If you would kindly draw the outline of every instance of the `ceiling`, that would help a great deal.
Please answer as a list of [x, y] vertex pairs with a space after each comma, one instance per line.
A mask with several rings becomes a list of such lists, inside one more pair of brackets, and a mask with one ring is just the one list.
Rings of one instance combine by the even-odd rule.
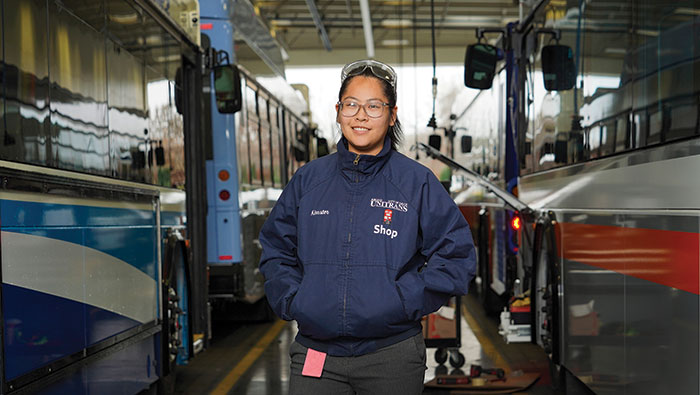
[[[431, 41], [431, 2], [434, 10], [435, 42], [438, 54], [438, 60], [442, 63], [462, 63], [466, 45], [475, 41], [475, 27], [503, 27], [506, 23], [519, 20], [519, 8], [516, 0], [422, 0], [415, 1], [399, 0], [368, 0], [375, 58], [395, 63], [412, 63], [414, 59], [414, 47], [416, 47], [416, 62], [429, 64], [432, 60]], [[343, 64], [350, 60], [368, 57], [360, 0], [252, 0], [256, 11], [287, 55], [286, 64], [290, 66], [336, 64]], [[318, 24], [315, 20], [314, 12], [318, 15]], [[526, 4], [524, 12], [530, 10]]]
[[[434, 11], [434, 38], [436, 49], [437, 64], [463, 64], [466, 46], [476, 41], [475, 28], [504, 28], [508, 22], [516, 22], [520, 19], [519, 0], [367, 0], [375, 55], [369, 56], [366, 44], [360, 0], [250, 0], [261, 21], [269, 30], [281, 49], [285, 66], [340, 65], [356, 59], [372, 57], [394, 64], [428, 64], [432, 63], [431, 5]], [[696, 0], [646, 0], [640, 1], [618, 0], [585, 0], [585, 30], [599, 32], [600, 40], [592, 40], [588, 45], [605, 45], [616, 37], [625, 39], [630, 30], [644, 38], [645, 33], [677, 24], [680, 17], [688, 18], [698, 14]], [[577, 29], [579, 0], [550, 0], [545, 2], [536, 19], [541, 23], [545, 18], [555, 22], [553, 26], [569, 36], [571, 42]], [[541, 0], [522, 0], [522, 18], [526, 18]], [[243, 62], [257, 58], [252, 52], [248, 53], [242, 44], [238, 55]], [[497, 34], [491, 34], [488, 38], [496, 38]], [[621, 49], [627, 44], [621, 41]]]

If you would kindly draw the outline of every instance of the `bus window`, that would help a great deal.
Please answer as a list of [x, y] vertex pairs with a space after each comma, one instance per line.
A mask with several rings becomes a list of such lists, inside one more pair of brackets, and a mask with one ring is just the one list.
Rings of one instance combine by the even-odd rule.
[[600, 146], [601, 144], [601, 139], [600, 135], [601, 131], [601, 126], [594, 126], [587, 131], [588, 140], [586, 145], [588, 152], [588, 158], [591, 159], [599, 157]]
[[[53, 3], [49, 2], [49, 37], [56, 38], [49, 40], [50, 99], [49, 104], [51, 112], [51, 159], [56, 167], [106, 175], [110, 175], [110, 151], [107, 109], [107, 93], [104, 37], [70, 13], [58, 11]], [[121, 74], [120, 83], [128, 86], [120, 88], [124, 106], [119, 106], [115, 102], [112, 108], [118, 107], [124, 130], [138, 140], [138, 152], [145, 154], [147, 147], [145, 131], [148, 127], [147, 110], [143, 91], [132, 88], [144, 85], [144, 66], [142, 60], [131, 57], [131, 64], [140, 75]], [[46, 164], [46, 142], [28, 130], [24, 130], [24, 144], [38, 147], [35, 149], [25, 149], [24, 161]], [[150, 182], [152, 178], [148, 170], [139, 170], [137, 180]], [[30, 43], [22, 44], [26, 51]], [[133, 117], [127, 121], [127, 114]], [[19, 64], [29, 64], [26, 60]], [[110, 66], [110, 73], [114, 72]]]
[[[49, 94], [49, 68], [46, 54], [48, 53], [47, 14], [46, 3], [17, 0], [4, 2], [4, 16], [3, 33], [4, 47], [2, 67], [2, 77], [3, 90], [0, 95], [4, 98], [2, 125], [3, 131], [3, 144], [0, 144], [0, 159], [13, 160], [49, 165], [51, 156], [50, 147], [45, 144], [51, 140], [50, 112], [47, 105]], [[32, 34], [24, 34], [24, 30], [31, 30]]]
[[250, 151], [248, 133], [248, 116], [251, 104], [251, 99], [247, 96], [251, 93], [251, 89], [245, 89], [243, 93], [242, 104], [242, 110], [237, 113], [236, 143], [238, 163], [239, 181], [242, 184], [250, 184]]
[[630, 115], [626, 114], [621, 117], [617, 118], [616, 122], [616, 126], [615, 143], [614, 152], [621, 152], [626, 150], [631, 147], [631, 138], [630, 129], [628, 126], [629, 122], [628, 117]]
[[635, 148], [640, 148], [645, 146], [646, 142], [648, 123], [646, 112], [642, 110], [635, 112], [634, 117], [634, 143]]
[[652, 113], [651, 111], [649, 116], [648, 131], [648, 136], [646, 142], [646, 146], [650, 145], [660, 143], [663, 129], [663, 110], [658, 110], [654, 109]]
[[270, 100], [270, 119], [271, 141], [272, 174], [273, 187], [283, 187], [282, 172], [282, 162], [280, 146], [281, 146], [281, 138], [279, 120], [279, 110], [278, 103]]
[[698, 117], [698, 104], [693, 100], [674, 103], [669, 110], [670, 114], [670, 124], [664, 140], [669, 141], [692, 136], [697, 133]]
[[262, 184], [260, 151], [259, 120], [257, 113], [257, 92], [248, 86], [249, 92], [246, 96], [246, 99], [250, 99], [250, 105], [247, 112], [248, 116], [248, 120], [247, 124], [251, 173], [251, 184], [258, 185]]
[[259, 93], [258, 100], [259, 105], [260, 129], [260, 149], [261, 155], [262, 177], [263, 185], [272, 185], [272, 163], [270, 127], [267, 98]]
[[614, 152], [615, 144], [616, 128], [617, 124], [615, 119], [607, 121], [601, 125], [601, 143], [600, 156], [606, 156], [611, 154]]

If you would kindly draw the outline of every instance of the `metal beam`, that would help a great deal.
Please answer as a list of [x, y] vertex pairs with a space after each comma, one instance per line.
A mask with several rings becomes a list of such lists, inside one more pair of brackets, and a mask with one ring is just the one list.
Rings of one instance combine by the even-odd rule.
[[323, 44], [327, 51], [332, 51], [332, 47], [327, 33], [322, 21], [314, 0], [306, 0], [307, 5], [312, 16], [314, 22], [317, 28]]
[[359, 0], [360, 4], [362, 20], [363, 27], [365, 39], [365, 44], [368, 58], [374, 58], [375, 52], [374, 47], [371, 18], [370, 13], [369, 7], [368, 0]]

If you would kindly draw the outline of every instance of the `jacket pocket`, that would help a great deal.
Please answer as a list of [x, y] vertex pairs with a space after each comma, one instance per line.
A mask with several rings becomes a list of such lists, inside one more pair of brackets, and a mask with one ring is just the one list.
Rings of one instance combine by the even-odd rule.
[[365, 265], [360, 264], [352, 266], [348, 284], [348, 288], [345, 309], [347, 328], [347, 335], [360, 338], [370, 338], [385, 337], [405, 331], [411, 326], [411, 321], [406, 314], [404, 306], [391, 272], [385, 264], [377, 265]]
[[424, 314], [423, 315], [424, 306], [425, 286], [418, 273], [409, 271], [403, 274], [396, 282], [396, 286], [404, 305], [405, 312], [408, 318], [413, 321], [420, 320]]
[[340, 336], [340, 307], [339, 303], [340, 275], [339, 266], [331, 264], [304, 264], [304, 274], [301, 285], [290, 306], [290, 315], [297, 322], [300, 334], [314, 339], [323, 340], [334, 338]]

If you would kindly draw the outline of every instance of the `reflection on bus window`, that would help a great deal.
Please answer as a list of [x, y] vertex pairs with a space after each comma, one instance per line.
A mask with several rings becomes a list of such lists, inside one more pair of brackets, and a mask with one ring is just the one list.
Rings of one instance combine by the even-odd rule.
[[[697, 36], [699, 19], [695, 13], [679, 12], [681, 5], [652, 1], [632, 12], [623, 12], [615, 21], [603, 20], [595, 13], [584, 13], [580, 24], [572, 22], [571, 18], [557, 18], [553, 13], [545, 24], [562, 29], [561, 44], [580, 48], [576, 62], [579, 72], [575, 89], [558, 92], [559, 101], [555, 103], [542, 86], [540, 61], [536, 60], [532, 69], [528, 71], [527, 96], [527, 129], [524, 140], [532, 144], [530, 151], [521, 149], [521, 173], [526, 174], [560, 166], [617, 155], [631, 150], [651, 148], [663, 144], [669, 144], [698, 135], [700, 97], [697, 69], [700, 58]], [[555, 161], [548, 160], [551, 140], [555, 142]]]

